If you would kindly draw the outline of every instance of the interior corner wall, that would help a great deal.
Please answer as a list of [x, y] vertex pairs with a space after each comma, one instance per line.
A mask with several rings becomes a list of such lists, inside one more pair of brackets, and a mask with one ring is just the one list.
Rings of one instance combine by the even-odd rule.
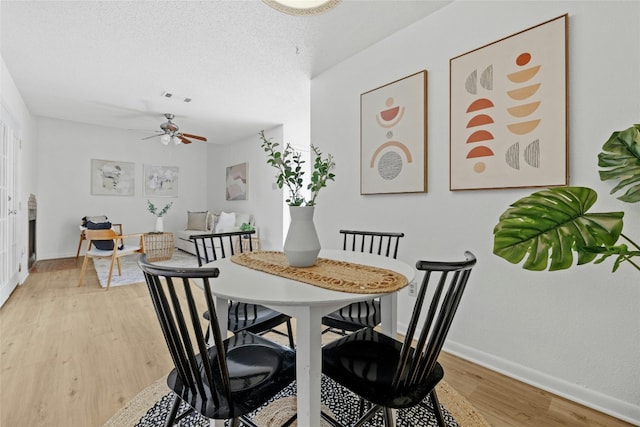
[[[261, 143], [257, 133], [261, 130], [256, 130], [255, 136], [248, 137], [231, 143], [220, 145], [212, 145], [208, 147], [207, 160], [207, 197], [208, 209], [213, 212], [242, 212], [253, 214], [263, 250], [281, 250], [283, 243], [283, 203], [282, 190], [273, 187], [276, 171], [268, 164], [266, 155], [260, 147]], [[242, 163], [248, 163], [247, 174], [247, 200], [226, 200], [226, 168]], [[279, 142], [283, 141], [283, 126], [278, 126], [274, 128], [265, 130], [265, 136]]]
[[[567, 13], [569, 25], [569, 130], [570, 184], [593, 187], [601, 196], [591, 212], [625, 211], [625, 228], [638, 242], [640, 217], [639, 207], [617, 201], [609, 192], [613, 184], [601, 182], [597, 172], [597, 155], [612, 132], [628, 128], [640, 118], [640, 51], [637, 44], [640, 39], [640, 2], [540, 1], [514, 2], [455, 1], [440, 11], [408, 27], [352, 57], [312, 80], [311, 101], [311, 139], [336, 158], [336, 181], [323, 190], [314, 216], [322, 247], [338, 247], [338, 229], [343, 228], [401, 231], [407, 234], [400, 246], [399, 258], [411, 264], [423, 259], [461, 259], [464, 250], [471, 250], [479, 258], [446, 344], [446, 350], [498, 371], [625, 420], [640, 424], [640, 316], [640, 290], [638, 274], [628, 263], [612, 274], [612, 263], [582, 266], [559, 272], [529, 272], [492, 254], [493, 228], [508, 205], [535, 189], [516, 189], [449, 192], [449, 59]], [[428, 193], [360, 196], [360, 94], [425, 69], [428, 73]], [[414, 299], [402, 291], [399, 297], [399, 327], [405, 329]]]
[[[155, 217], [147, 211], [147, 199], [161, 207], [173, 201], [172, 207], [164, 217], [164, 231], [184, 229], [187, 221], [187, 210], [205, 210], [207, 189], [206, 180], [206, 144], [177, 145], [162, 145], [158, 139], [141, 140], [139, 133], [124, 130], [46, 118], [38, 118], [39, 147], [37, 160], [38, 180], [38, 228], [37, 237], [38, 259], [48, 259], [75, 256], [78, 247], [80, 219], [87, 215], [106, 215], [112, 223], [122, 223], [124, 234], [154, 231]], [[91, 159], [109, 160], [135, 163], [135, 194], [131, 196], [91, 195]], [[179, 170], [179, 186], [178, 197], [154, 197], [145, 195], [143, 183], [144, 165], [178, 166]]]

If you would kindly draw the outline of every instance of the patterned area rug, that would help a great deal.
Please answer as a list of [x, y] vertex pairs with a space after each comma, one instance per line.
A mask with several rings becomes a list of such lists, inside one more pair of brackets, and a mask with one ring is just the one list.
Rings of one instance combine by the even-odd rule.
[[[122, 275], [118, 275], [117, 267], [115, 265], [111, 282], [112, 287], [144, 282], [145, 280], [142, 271], [137, 264], [138, 257], [137, 254], [120, 258], [122, 270]], [[164, 261], [155, 262], [155, 264], [182, 267], [198, 267], [197, 258], [189, 253], [179, 250], [175, 250], [171, 259]], [[95, 269], [101, 286], [106, 288], [110, 264], [110, 259], [98, 258], [93, 259]]]
[[[174, 394], [169, 391], [164, 378], [157, 381], [138, 395], [107, 422], [104, 427], [134, 426], [139, 427], [163, 426], [172, 404]], [[469, 403], [445, 382], [441, 382], [437, 387], [438, 396], [441, 403], [447, 427], [465, 426], [476, 427], [489, 427], [488, 423]], [[328, 378], [322, 377], [322, 396], [323, 408], [342, 424], [351, 425], [356, 421], [358, 414], [358, 397]], [[273, 398], [269, 403], [252, 414], [251, 417], [257, 425], [264, 427], [279, 426], [295, 412], [295, 382]], [[397, 427], [410, 427], [437, 426], [430, 400], [426, 399], [424, 403], [426, 407], [418, 407], [398, 411]], [[180, 427], [206, 427], [210, 425], [209, 420], [196, 415], [190, 415], [180, 422]], [[364, 426], [384, 426], [381, 414]]]

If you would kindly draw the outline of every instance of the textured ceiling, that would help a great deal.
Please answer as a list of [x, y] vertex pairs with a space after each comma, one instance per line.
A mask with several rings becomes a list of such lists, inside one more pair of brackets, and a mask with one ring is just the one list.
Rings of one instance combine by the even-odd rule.
[[[298, 93], [309, 93], [310, 79], [387, 36], [445, 6], [451, 1], [385, 1], [343, 0], [336, 9], [318, 16], [295, 17], [278, 12], [258, 0], [158, 1], [2, 1], [0, 7], [2, 56], [31, 113], [35, 115], [134, 130], [144, 137], [159, 129], [163, 113], [173, 113], [183, 132], [207, 136], [210, 142], [224, 143], [255, 134], [257, 130], [283, 123], [298, 112], [308, 110]], [[174, 93], [173, 99], [161, 96], [164, 91]], [[188, 104], [181, 101], [185, 96], [193, 99]]]

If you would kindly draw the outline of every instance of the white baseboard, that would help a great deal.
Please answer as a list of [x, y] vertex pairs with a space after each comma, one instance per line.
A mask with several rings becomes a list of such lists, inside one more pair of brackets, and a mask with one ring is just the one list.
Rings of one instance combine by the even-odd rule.
[[633, 424], [640, 426], [640, 406], [614, 398], [610, 396], [580, 386], [495, 356], [449, 340], [445, 344], [443, 350], [454, 355], [471, 362], [546, 391]]

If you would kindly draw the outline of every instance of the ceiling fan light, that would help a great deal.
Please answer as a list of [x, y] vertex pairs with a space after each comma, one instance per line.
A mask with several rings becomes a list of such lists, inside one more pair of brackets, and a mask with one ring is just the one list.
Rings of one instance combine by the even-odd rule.
[[168, 134], [164, 134], [160, 136], [160, 141], [161, 139], [162, 144], [167, 145], [168, 145], [171, 139], [171, 138]]
[[181, 144], [181, 141], [179, 137], [174, 135], [172, 139], [174, 144], [177, 145]]
[[296, 16], [315, 15], [331, 10], [339, 4], [341, 0], [263, 0], [264, 3], [277, 10], [283, 13]]

